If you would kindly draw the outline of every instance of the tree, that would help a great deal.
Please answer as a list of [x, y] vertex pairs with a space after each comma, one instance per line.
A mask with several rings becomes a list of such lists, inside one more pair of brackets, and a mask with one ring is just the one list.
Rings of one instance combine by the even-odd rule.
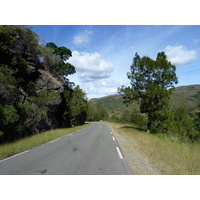
[[0, 104], [11, 104], [13, 103], [17, 96], [16, 80], [13, 75], [14, 73], [14, 71], [5, 66], [0, 64]]
[[[74, 126], [85, 122], [87, 111], [87, 101], [84, 92], [78, 87], [73, 90], [71, 84], [67, 78], [68, 75], [75, 73], [75, 67], [69, 63], [66, 62], [72, 54], [71, 50], [64, 47], [58, 47], [53, 43], [49, 43], [45, 46], [38, 43], [40, 37], [27, 26], [0, 26], [0, 110], [0, 142], [18, 139], [25, 136], [45, 130], [62, 127], [69, 127], [73, 121]], [[44, 71], [44, 66], [50, 70]]]
[[63, 46], [62, 47], [58, 47], [52, 42], [49, 43], [48, 44], [47, 42], [46, 47], [52, 48], [53, 49], [55, 54], [60, 56], [63, 61], [65, 61], [69, 59], [72, 55], [72, 54], [71, 50]]
[[176, 132], [179, 135], [184, 138], [190, 138], [192, 140], [197, 140], [199, 136], [199, 134], [198, 130], [195, 130], [195, 121], [193, 121], [188, 112], [185, 106], [181, 106], [175, 111], [174, 116]]
[[107, 120], [109, 116], [108, 117], [108, 113], [106, 109], [104, 108], [102, 104], [98, 103], [88, 103], [88, 113], [87, 120], [90, 121], [94, 121]]
[[76, 71], [74, 66], [69, 63], [65, 62], [72, 56], [72, 54], [71, 50], [63, 46], [62, 47], [58, 47], [53, 43], [51, 42], [46, 44], [46, 48], [51, 49], [53, 54], [58, 57], [60, 58], [60, 60], [57, 64], [53, 66], [53, 70], [60, 74], [60, 75], [67, 76], [75, 73]]
[[[71, 120], [72, 127], [74, 125], [81, 125], [85, 123], [87, 115], [88, 110], [88, 106], [86, 98], [86, 92], [85, 94], [79, 86], [76, 86], [72, 92], [70, 97], [69, 100], [69, 113]], [[66, 101], [68, 101], [67, 99]]]
[[166, 120], [162, 113], [166, 112], [169, 108], [169, 101], [170, 95], [174, 89], [174, 85], [178, 83], [176, 72], [176, 67], [170, 63], [167, 59], [167, 57], [164, 52], [159, 52], [155, 61], [147, 56], [143, 56], [142, 58], [136, 53], [132, 64], [130, 68], [130, 72], [127, 73], [127, 77], [131, 80], [131, 87], [126, 87], [122, 86], [119, 90], [120, 93], [124, 94], [125, 103], [130, 103], [134, 100], [139, 101], [140, 105], [140, 113], [146, 113], [148, 117], [147, 131], [150, 132], [154, 131], [155, 127], [153, 124], [155, 121], [159, 121]]
[[43, 63], [46, 67], [47, 65], [49, 69], [52, 70], [62, 61], [60, 57], [61, 56], [56, 55], [53, 53], [53, 49], [52, 48], [40, 46], [39, 48], [41, 56], [40, 59], [42, 63], [43, 61]]

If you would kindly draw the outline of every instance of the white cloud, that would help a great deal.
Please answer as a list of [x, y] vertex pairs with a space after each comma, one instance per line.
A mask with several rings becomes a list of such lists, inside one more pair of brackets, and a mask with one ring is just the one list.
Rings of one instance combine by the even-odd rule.
[[199, 39], [194, 38], [193, 41], [194, 44], [197, 44], [199, 41]]
[[117, 94], [118, 90], [117, 88], [111, 88], [106, 90], [105, 89], [105, 93], [106, 95]]
[[95, 53], [73, 51], [72, 53], [72, 57], [70, 58], [68, 62], [75, 66], [77, 73], [79, 76], [80, 81], [84, 82], [88, 82], [95, 81], [99, 79], [109, 78], [114, 68], [113, 64], [110, 62], [108, 62], [101, 58], [101, 55], [95, 52]]
[[114, 87], [117, 88], [121, 86], [122, 85], [124, 84], [120, 81], [105, 79], [100, 79], [102, 80], [98, 80], [96, 83], [96, 86], [99, 87], [105, 87], [110, 88]]
[[78, 46], [81, 46], [86, 44], [90, 41], [90, 37], [93, 33], [93, 32], [86, 29], [83, 33], [77, 34], [79, 35], [74, 36], [73, 41], [74, 44]]
[[191, 63], [191, 62], [197, 58], [196, 56], [197, 52], [193, 50], [187, 50], [184, 46], [180, 45], [174, 46], [169, 45], [164, 49], [166, 50], [164, 50], [166, 54], [168, 59], [172, 64], [177, 65], [183, 65]]

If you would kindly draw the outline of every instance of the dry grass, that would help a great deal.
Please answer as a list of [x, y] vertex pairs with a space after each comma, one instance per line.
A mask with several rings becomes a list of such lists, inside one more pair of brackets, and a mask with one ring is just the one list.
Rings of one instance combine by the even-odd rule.
[[174, 141], [166, 137], [160, 137], [157, 135], [149, 134], [145, 132], [140, 131], [136, 129], [131, 126], [126, 126], [122, 124], [109, 123], [112, 127], [115, 132], [115, 134], [119, 134], [121, 137], [125, 137], [129, 143], [128, 145], [133, 145], [137, 149], [144, 153], [144, 154], [152, 164], [156, 166], [158, 170], [160, 170], [163, 174], [184, 175], [200, 175], [200, 144], [183, 143], [174, 140]]
[[37, 134], [35, 134], [29, 137], [27, 137], [18, 141], [1, 145], [0, 146], [0, 160], [11, 156], [24, 151], [30, 149], [34, 147], [45, 143], [51, 141], [55, 139], [71, 133], [81, 129], [85, 128], [89, 126], [89, 124], [86, 124], [82, 126], [77, 126], [73, 128], [58, 129], [44, 132]]

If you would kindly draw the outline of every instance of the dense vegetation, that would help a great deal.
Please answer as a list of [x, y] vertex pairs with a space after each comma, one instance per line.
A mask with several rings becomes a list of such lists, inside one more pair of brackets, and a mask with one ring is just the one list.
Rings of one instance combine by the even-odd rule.
[[89, 102], [88, 107], [88, 113], [87, 120], [90, 121], [95, 121], [108, 120], [109, 116], [108, 117], [108, 113], [107, 111], [102, 104], [98, 103], [93, 103]]
[[157, 57], [155, 61], [150, 58], [146, 56], [141, 57], [136, 53], [134, 59], [133, 57], [133, 62], [130, 68], [130, 72], [127, 73], [127, 76], [130, 81], [131, 87], [126, 87], [122, 86], [119, 90], [120, 93], [124, 94], [124, 103], [128, 104], [135, 100], [139, 102], [139, 106], [140, 112], [146, 114], [148, 119], [147, 124], [147, 132], [154, 132], [159, 128], [163, 126], [164, 121], [168, 119], [169, 115], [169, 102], [170, 96], [174, 88], [178, 81], [176, 75], [176, 67], [170, 63], [167, 59], [167, 57], [164, 52], [162, 52], [157, 54]]
[[[169, 111], [173, 117], [172, 123], [167, 125], [169, 129], [167, 132], [166, 129], [161, 129], [156, 132], [158, 133], [162, 133], [170, 137], [174, 137], [178, 138], [182, 140], [199, 141], [200, 127], [200, 109], [199, 105], [200, 97], [200, 85], [192, 85], [188, 86], [183, 86], [175, 88], [170, 97], [170, 106]], [[96, 104], [101, 104], [108, 112], [109, 117], [108, 120], [113, 122], [122, 123], [126, 123], [133, 124], [143, 130], [147, 130], [147, 114], [140, 114], [139, 106], [138, 102], [134, 101], [129, 105], [127, 107], [124, 103], [123, 95], [113, 95], [111, 96], [104, 97], [97, 99], [91, 99], [89, 103]]]
[[[185, 140], [189, 140], [196, 141], [200, 139], [199, 124], [200, 119], [199, 116], [199, 104], [195, 113], [189, 113], [189, 111], [183, 104], [173, 110], [171, 105], [170, 107], [170, 97], [172, 93], [175, 89], [175, 84], [177, 84], [178, 80], [176, 76], [176, 67], [169, 62], [164, 52], [159, 52], [155, 61], [150, 58], [145, 56], [141, 57], [136, 53], [133, 59], [133, 63], [130, 68], [130, 72], [127, 73], [127, 76], [130, 81], [131, 87], [120, 87], [119, 92], [123, 94], [124, 103], [129, 104], [133, 102], [133, 101], [137, 101], [139, 106], [139, 112], [135, 115], [131, 115], [135, 117], [135, 119], [139, 118], [139, 121], [143, 121], [147, 118], [146, 128], [147, 132], [156, 133], [161, 133], [175, 136]], [[199, 96], [199, 92], [196, 97], [198, 100]], [[141, 119], [141, 113], [143, 117]]]
[[4, 142], [17, 139], [35, 133], [55, 128], [66, 127], [82, 124], [85, 122], [87, 113], [87, 102], [85, 94], [77, 85], [74, 89], [74, 84], [69, 81], [68, 76], [76, 72], [75, 67], [66, 62], [72, 56], [71, 51], [65, 47], [58, 47], [53, 43], [49, 43], [42, 45], [39, 44], [39, 36], [31, 30], [31, 28], [24, 26], [1, 26], [0, 29], [0, 113], [0, 140]]
[[98, 99], [93, 99], [87, 102], [86, 94], [77, 86], [68, 79], [68, 75], [75, 73], [76, 71], [75, 67], [66, 61], [72, 56], [71, 50], [65, 47], [59, 47], [52, 42], [43, 44], [39, 44], [40, 39], [38, 35], [31, 30], [31, 28], [24, 26], [1, 26], [0, 29], [0, 128], [0, 142], [5, 142], [24, 137], [36, 133], [47, 130], [64, 127], [70, 127], [82, 124], [87, 120], [92, 121], [108, 120], [116, 122], [131, 123], [136, 125], [141, 129], [148, 130], [153, 133], [161, 133], [187, 140], [198, 141], [200, 138], [200, 85], [195, 85], [191, 86], [174, 88], [175, 83], [177, 83], [176, 71], [176, 67], [169, 62], [163, 52], [158, 53], [156, 60], [146, 57], [140, 57], [137, 53], [134, 58], [128, 77], [131, 82], [131, 87], [125, 88], [121, 88], [122, 95], [118, 95], [110, 96]]

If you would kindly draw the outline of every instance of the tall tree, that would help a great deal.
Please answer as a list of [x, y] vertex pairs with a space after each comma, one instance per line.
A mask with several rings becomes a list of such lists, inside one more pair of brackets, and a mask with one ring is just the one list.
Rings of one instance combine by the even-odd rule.
[[131, 80], [131, 87], [126, 87], [122, 86], [119, 90], [120, 93], [124, 94], [125, 103], [130, 103], [134, 100], [139, 101], [140, 105], [140, 109], [141, 113], [146, 113], [148, 117], [148, 122], [147, 129], [148, 133], [153, 131], [153, 126], [155, 121], [160, 121], [165, 120], [167, 116], [166, 112], [169, 107], [169, 101], [170, 95], [174, 89], [175, 84], [177, 84], [178, 80], [176, 74], [176, 67], [170, 63], [167, 59], [167, 57], [164, 52], [157, 53], [156, 61], [146, 56], [141, 57], [136, 53], [134, 59], [133, 57], [133, 62], [130, 68], [130, 72], [127, 73], [127, 77]]
[[[70, 110], [68, 114], [70, 115], [71, 119], [71, 125], [74, 126], [84, 124], [86, 120], [88, 109], [88, 105], [87, 100], [86, 93], [82, 91], [82, 90], [79, 86], [76, 86], [70, 95], [70, 96], [69, 100], [66, 97], [66, 101], [69, 101], [69, 109]], [[67, 97], [67, 95], [64, 96]]]
[[75, 72], [75, 67], [69, 63], [67, 63], [67, 61], [72, 55], [72, 54], [71, 50], [63, 46], [61, 47], [57, 47], [54, 43], [50, 42], [52, 43], [47, 43], [46, 46], [48, 49], [52, 49], [52, 52], [61, 59], [56, 66], [55, 64], [54, 67], [54, 71], [55, 71], [60, 74], [64, 76], [67, 76], [75, 73], [76, 71]]

